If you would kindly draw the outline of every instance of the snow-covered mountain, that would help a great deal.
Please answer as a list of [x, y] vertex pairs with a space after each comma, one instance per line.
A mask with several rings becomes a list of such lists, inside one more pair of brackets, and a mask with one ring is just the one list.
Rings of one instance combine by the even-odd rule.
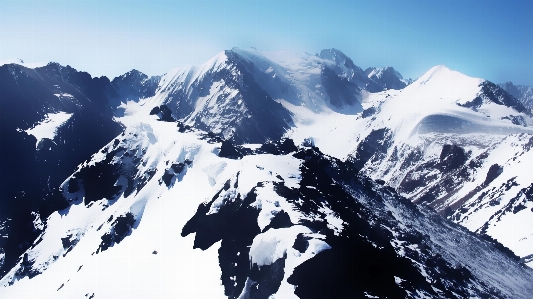
[[247, 142], [262, 142], [266, 140], [278, 140], [289, 128], [298, 127], [297, 123], [303, 115], [296, 110], [317, 114], [334, 112], [346, 115], [353, 115], [362, 111], [361, 100], [365, 91], [380, 91], [386, 88], [366, 76], [364, 72], [340, 51], [334, 49], [324, 50], [318, 55], [302, 55], [284, 52], [274, 53], [264, 53], [254, 49], [240, 49], [236, 48], [221, 53], [202, 65], [175, 69], [162, 76], [154, 96], [145, 104], [151, 108], [164, 105], [169, 109], [173, 118], [181, 120], [188, 125], [222, 135], [225, 138], [231, 138], [240, 143]]
[[28, 68], [19, 64], [4, 64], [0, 68], [0, 223], [3, 223], [1, 230], [0, 247], [6, 256], [0, 264], [0, 273], [4, 273], [12, 267], [18, 258], [31, 244], [40, 233], [40, 228], [34, 226], [33, 222], [39, 223], [41, 216], [44, 220], [53, 212], [68, 206], [63, 199], [58, 188], [65, 178], [71, 174], [77, 166], [121, 132], [121, 125], [113, 120], [113, 115], [105, 91], [112, 86], [107, 78], [93, 78], [88, 74], [52, 62], [42, 67]]
[[402, 75], [392, 67], [388, 67], [378, 68], [373, 67], [365, 69], [365, 73], [368, 77], [376, 82], [385, 89], [395, 89], [397, 90], [402, 89], [408, 85], [413, 82], [412, 79], [407, 79], [409, 80], [404, 79]]
[[533, 109], [533, 90], [530, 86], [522, 85], [515, 85], [511, 82], [510, 81], [503, 83], [502, 83], [498, 85], [511, 95], [520, 101], [526, 107], [531, 110]]
[[488, 234], [510, 248], [526, 262], [531, 263], [533, 226], [531, 219], [532, 206], [526, 190], [533, 182], [526, 174], [532, 133], [530, 126], [532, 122], [531, 114], [521, 103], [490, 82], [465, 76], [441, 66], [431, 70], [415, 82], [400, 91], [389, 91], [373, 94], [367, 98], [366, 111], [371, 111], [370, 115], [357, 126], [363, 133], [355, 134], [360, 141], [351, 156], [363, 173], [377, 180], [382, 180], [412, 201], [430, 205], [442, 214], [476, 232]]
[[180, 130], [174, 122], [159, 121], [157, 115], [137, 114], [139, 105], [130, 103], [122, 120], [127, 129], [84, 164], [63, 184], [62, 189], [70, 204], [68, 208], [50, 215], [42, 234], [0, 283], [9, 287], [0, 289], [3, 298], [31, 296], [38, 289], [40, 296], [57, 298], [90, 297], [144, 297], [148, 296], [202, 298], [303, 298], [346, 297], [449, 298], [462, 297], [527, 298], [533, 290], [533, 270], [517, 262], [516, 257], [505, 253], [467, 230], [444, 219], [428, 208], [417, 207], [388, 188], [357, 175], [352, 163], [326, 156], [315, 147], [296, 147], [291, 140], [242, 147], [220, 142], [208, 134], [194, 129]]
[[[4, 273], [0, 293], [3, 298], [40, 290], [45, 297], [59, 298], [127, 296], [257, 298], [375, 297], [440, 298], [474, 297], [527, 298], [533, 292], [532, 267], [533, 203], [530, 192], [533, 181], [526, 174], [533, 137], [531, 110], [496, 84], [436, 66], [414, 82], [407, 82], [392, 68], [362, 70], [338, 49], [323, 50], [318, 54], [266, 53], [253, 49], [234, 49], [222, 52], [202, 65], [178, 68], [161, 76], [149, 77], [134, 70], [112, 80], [94, 77], [54, 63], [35, 70], [11, 63], [0, 67], [6, 80], [1, 80], [0, 103], [14, 112], [1, 118], [9, 146], [1, 149], [12, 154], [2, 156], [2, 205], [16, 207], [0, 219], [6, 238], [0, 258]], [[72, 134], [62, 133], [78, 115], [90, 118]], [[77, 144], [67, 166], [57, 167], [66, 156], [63, 144]], [[28, 112], [13, 103], [27, 100]], [[28, 152], [12, 160], [19, 147]], [[466, 227], [471, 232], [441, 217], [438, 213]], [[39, 156], [48, 152], [46, 168]], [[17, 183], [9, 183], [10, 171]], [[102, 271], [114, 279], [101, 278]], [[29, 199], [32, 205], [18, 204]]]
[[8, 64], [15, 64], [23, 66], [27, 68], [31, 68], [31, 69], [39, 67], [43, 67], [46, 66], [47, 63], [38, 62], [28, 63], [23, 60], [19, 58], [14, 58], [12, 59], [1, 60], [0, 62], [0, 66], [2, 66]]
[[[110, 93], [110, 105], [116, 109], [121, 103], [125, 103], [129, 101], [137, 101], [140, 99], [154, 96], [160, 80], [161, 76], [154, 76], [150, 77], [134, 69], [118, 77], [114, 78], [111, 82], [114, 91]], [[116, 111], [116, 114], [121, 115], [121, 111]]]

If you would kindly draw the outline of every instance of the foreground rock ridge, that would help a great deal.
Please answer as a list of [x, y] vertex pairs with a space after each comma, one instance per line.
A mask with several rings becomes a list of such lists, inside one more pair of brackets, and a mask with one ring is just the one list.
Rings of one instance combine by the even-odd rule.
[[362, 69], [338, 49], [326, 49], [315, 55], [233, 48], [222, 52], [202, 65], [174, 69], [161, 76], [149, 77], [135, 69], [114, 79], [100, 78], [54, 63], [32, 69], [18, 64], [0, 65], [0, 105], [1, 113], [0, 208], [0, 298], [32, 297], [36, 290], [45, 298], [175, 297], [204, 298], [529, 298], [533, 291], [533, 179], [527, 175], [533, 141], [533, 119], [526, 88], [508, 83], [499, 85], [437, 66], [416, 80], [406, 80], [393, 67]]

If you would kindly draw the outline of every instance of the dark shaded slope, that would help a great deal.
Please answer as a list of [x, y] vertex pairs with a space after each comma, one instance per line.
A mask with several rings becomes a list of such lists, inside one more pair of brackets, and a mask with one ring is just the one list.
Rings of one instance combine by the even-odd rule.
[[[34, 69], [29, 69], [19, 65], [11, 64], [0, 67], [0, 145], [0, 219], [10, 219], [6, 228], [2, 233], [10, 237], [0, 239], [0, 247], [5, 249], [6, 255], [4, 266], [0, 271], [0, 276], [14, 264], [15, 260], [33, 241], [40, 231], [32, 222], [36, 219], [44, 219], [52, 212], [66, 207], [66, 203], [58, 190], [59, 186], [75, 169], [77, 165], [87, 159], [118, 134], [123, 128], [113, 120], [113, 115], [109, 105], [109, 92], [112, 91], [110, 82], [106, 77], [94, 78], [86, 73], [77, 71], [69, 66], [65, 67], [55, 63], [51, 63], [46, 66]], [[64, 125], [59, 127], [53, 140], [44, 138], [38, 145], [36, 138], [23, 132], [44, 119], [47, 113], [65, 112], [73, 115]]]

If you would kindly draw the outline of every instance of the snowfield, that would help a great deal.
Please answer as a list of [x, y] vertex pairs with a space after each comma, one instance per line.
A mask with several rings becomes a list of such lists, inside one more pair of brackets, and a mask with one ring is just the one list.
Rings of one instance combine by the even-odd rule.
[[73, 113], [60, 112], [56, 113], [50, 113], [46, 115], [44, 120], [38, 123], [34, 126], [24, 131], [28, 134], [33, 135], [37, 140], [36, 147], [42, 139], [46, 138], [52, 140], [53, 140], [56, 135], [57, 129], [70, 119]]

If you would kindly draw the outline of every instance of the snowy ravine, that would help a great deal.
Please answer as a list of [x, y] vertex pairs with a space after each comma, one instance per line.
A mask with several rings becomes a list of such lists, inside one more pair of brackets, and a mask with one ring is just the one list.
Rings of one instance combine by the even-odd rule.
[[69, 208], [54, 213], [48, 218], [42, 234], [1, 282], [0, 298], [113, 298], [179, 297], [184, 298], [331, 298], [359, 297], [376, 298], [455, 298], [459, 297], [528, 298], [533, 292], [533, 270], [463, 228], [444, 219], [428, 208], [416, 206], [393, 191], [356, 173], [355, 165], [325, 155], [313, 146], [297, 147], [289, 140], [261, 145], [235, 146], [210, 134], [186, 127], [180, 123], [160, 121], [158, 115], [149, 115], [140, 104], [130, 102], [121, 121], [127, 126], [126, 130], [85, 163], [63, 184], [62, 189], [70, 204]]

